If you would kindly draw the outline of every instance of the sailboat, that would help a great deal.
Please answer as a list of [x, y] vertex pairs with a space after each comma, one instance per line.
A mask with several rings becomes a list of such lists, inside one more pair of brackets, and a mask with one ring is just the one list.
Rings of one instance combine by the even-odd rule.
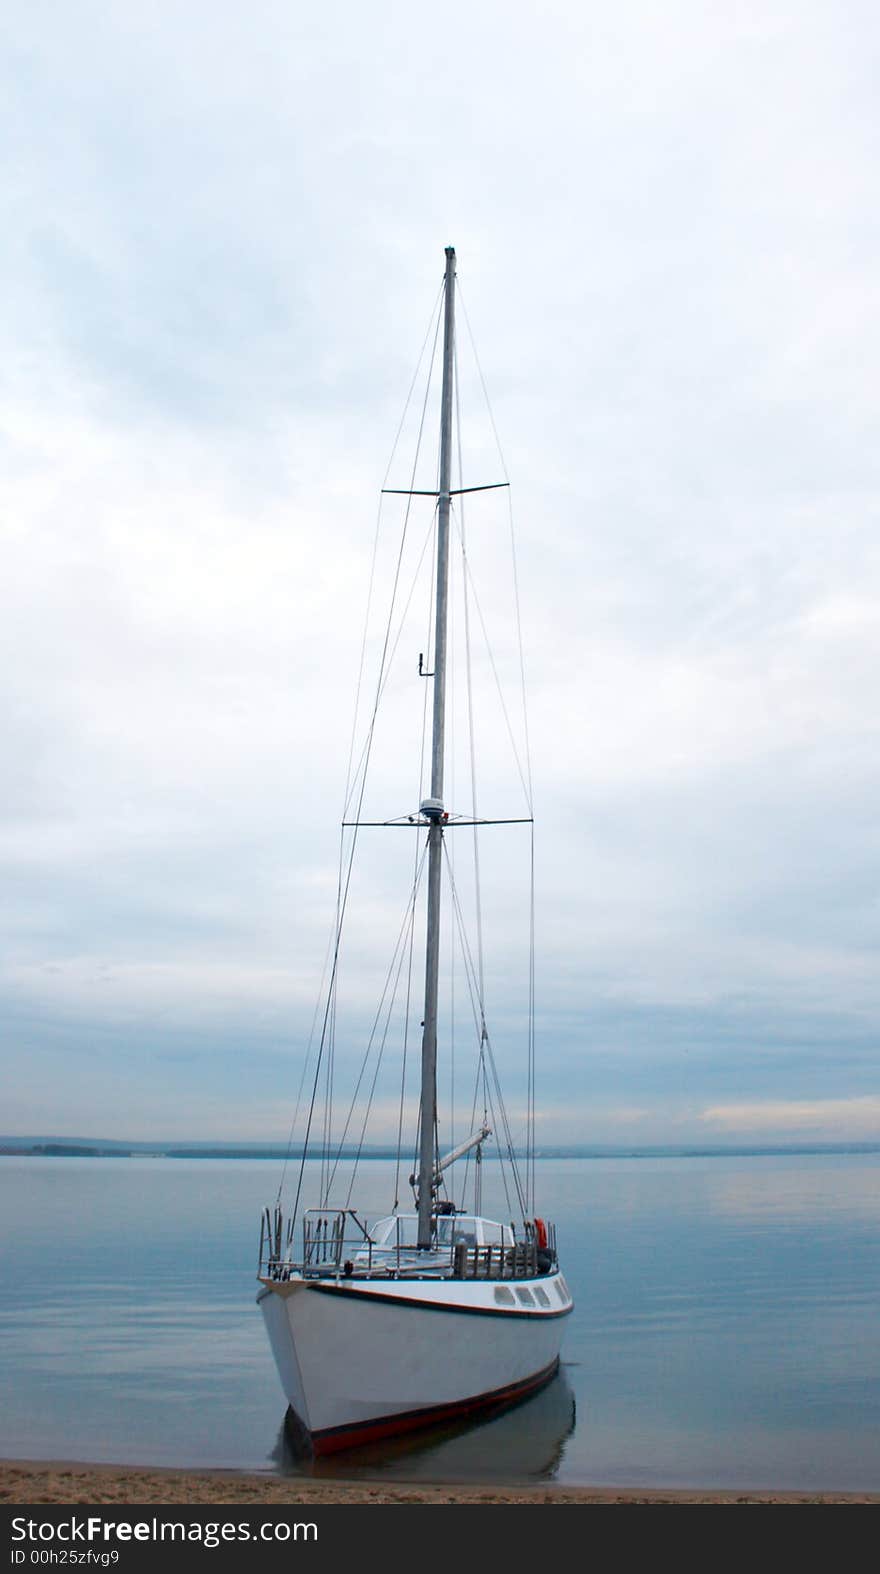
[[[461, 494], [492, 488], [453, 486], [453, 414], [455, 403], [456, 254], [448, 247], [438, 317], [443, 322], [439, 454], [436, 490], [403, 493], [434, 498], [433, 659], [428, 672], [420, 655], [418, 674], [432, 683], [430, 781], [416, 811], [382, 824], [412, 826], [426, 867], [424, 927], [424, 979], [419, 1096], [414, 1122], [413, 1207], [403, 1212], [395, 1195], [390, 1212], [371, 1223], [361, 1210], [332, 1196], [339, 1163], [329, 1161], [326, 1142], [317, 1178], [307, 1164], [315, 1125], [315, 1075], [293, 1209], [266, 1208], [261, 1224], [257, 1296], [291, 1416], [318, 1456], [518, 1402], [548, 1383], [558, 1371], [562, 1333], [574, 1301], [560, 1267], [555, 1226], [534, 1209], [533, 1118], [526, 1184], [522, 1184], [508, 1119], [491, 1092], [475, 1130], [443, 1156], [439, 1145], [438, 1036], [442, 1036], [441, 975], [441, 904], [447, 839], [463, 825], [493, 824], [457, 814], [444, 801], [451, 520]], [[490, 1114], [505, 1136], [521, 1220], [489, 1217], [482, 1213], [482, 1152], [493, 1136]], [[472, 977], [479, 1056], [484, 1075], [492, 1053], [479, 981]], [[344, 900], [339, 900], [324, 1028], [333, 1022]], [[475, 1177], [473, 1206], [447, 1193], [454, 1166], [463, 1163]], [[303, 1192], [314, 1178], [318, 1202], [306, 1208]]]

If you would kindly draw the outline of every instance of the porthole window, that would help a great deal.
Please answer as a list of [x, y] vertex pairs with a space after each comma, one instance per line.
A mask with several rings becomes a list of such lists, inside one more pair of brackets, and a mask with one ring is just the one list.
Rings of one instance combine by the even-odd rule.
[[561, 1285], [559, 1278], [554, 1281], [554, 1286], [558, 1299], [562, 1304], [566, 1304], [567, 1298]]
[[530, 1290], [524, 1286], [518, 1286], [516, 1290], [517, 1297], [521, 1304], [528, 1306], [534, 1306], [534, 1301]]
[[537, 1302], [542, 1306], [547, 1307], [551, 1305], [549, 1298], [542, 1287], [536, 1286], [534, 1290], [534, 1295]]
[[494, 1300], [500, 1305], [515, 1305], [514, 1296], [510, 1289], [505, 1286], [496, 1286], [494, 1289]]

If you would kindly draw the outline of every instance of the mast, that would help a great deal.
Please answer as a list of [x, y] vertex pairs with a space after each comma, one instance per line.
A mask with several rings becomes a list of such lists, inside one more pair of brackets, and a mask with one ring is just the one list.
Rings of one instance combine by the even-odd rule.
[[445, 298], [437, 546], [431, 795], [422, 805], [422, 812], [429, 821], [425, 997], [422, 1050], [421, 1112], [419, 1142], [418, 1197], [418, 1247], [425, 1248], [431, 1245], [431, 1218], [436, 1166], [436, 1070], [443, 806], [448, 589], [454, 342], [455, 250], [446, 247]]

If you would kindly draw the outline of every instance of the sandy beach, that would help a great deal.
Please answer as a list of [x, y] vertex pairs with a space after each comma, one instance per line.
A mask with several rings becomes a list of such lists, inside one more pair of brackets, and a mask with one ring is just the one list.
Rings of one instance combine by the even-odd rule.
[[10, 1505], [42, 1503], [189, 1504], [194, 1505], [455, 1503], [474, 1504], [720, 1504], [880, 1504], [880, 1494], [856, 1493], [772, 1491], [730, 1491], [569, 1486], [550, 1483], [537, 1485], [414, 1484], [311, 1479], [230, 1471], [195, 1471], [52, 1461], [1, 1461], [0, 1466], [0, 1502]]

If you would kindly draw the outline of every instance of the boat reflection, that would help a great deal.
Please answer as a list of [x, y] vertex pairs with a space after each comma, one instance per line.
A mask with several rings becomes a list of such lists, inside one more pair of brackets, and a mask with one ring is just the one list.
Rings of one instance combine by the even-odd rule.
[[517, 1481], [554, 1478], [575, 1427], [575, 1400], [563, 1366], [551, 1382], [534, 1395], [475, 1420], [442, 1423], [419, 1432], [386, 1439], [315, 1459], [295, 1416], [288, 1410], [272, 1455], [281, 1474], [344, 1479], [379, 1476], [402, 1481]]

